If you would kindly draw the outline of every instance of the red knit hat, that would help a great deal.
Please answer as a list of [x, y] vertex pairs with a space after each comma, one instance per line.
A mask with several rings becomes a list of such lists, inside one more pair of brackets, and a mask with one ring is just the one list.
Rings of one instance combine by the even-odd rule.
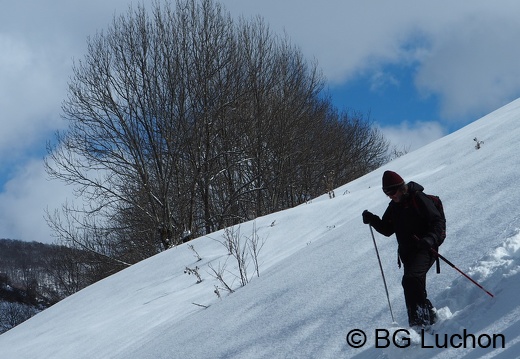
[[382, 178], [382, 183], [383, 191], [387, 191], [396, 188], [403, 185], [404, 181], [402, 177], [398, 174], [392, 171], [385, 171]]

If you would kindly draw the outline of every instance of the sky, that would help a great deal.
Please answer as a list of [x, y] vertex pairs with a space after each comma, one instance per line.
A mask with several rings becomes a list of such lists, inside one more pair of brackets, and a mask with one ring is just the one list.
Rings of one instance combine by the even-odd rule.
[[[518, 165], [520, 158], [520, 99], [460, 130], [393, 161], [390, 166], [406, 180], [422, 184], [426, 193], [440, 195], [447, 220], [447, 237], [438, 251], [460, 270], [484, 288], [479, 288], [443, 261], [439, 275], [432, 266], [427, 276], [428, 297], [437, 310], [439, 322], [434, 325], [435, 335], [416, 336], [409, 328], [401, 283], [403, 271], [396, 266], [396, 236], [387, 238], [374, 231], [374, 241], [367, 225], [363, 224], [361, 213], [366, 208], [380, 217], [390, 202], [380, 188], [382, 174], [389, 166], [384, 166], [335, 190], [336, 196], [332, 199], [326, 194], [294, 208], [274, 213], [240, 225], [240, 245], [246, 246], [246, 238], [256, 236], [263, 245], [258, 253], [259, 277], [253, 270], [252, 256], [246, 259], [249, 283], [240, 287], [237, 260], [228, 254], [223, 230], [198, 238], [149, 258], [90, 286], [56, 304], [0, 336], [0, 357], [23, 359], [90, 359], [95, 358], [136, 359], [261, 359], [341, 358], [358, 359], [511, 359], [520, 357], [520, 209]], [[212, 273], [211, 268], [224, 268], [223, 279], [234, 291], [230, 295]], [[388, 290], [387, 299], [373, 241], [376, 242]], [[394, 332], [412, 341], [399, 343], [392, 340]], [[485, 143], [477, 151], [472, 140], [476, 136]], [[185, 272], [186, 268], [198, 271], [201, 281]], [[220, 299], [213, 292], [219, 287]]]
[[[520, 96], [520, 47], [516, 45], [520, 34], [520, 3], [514, 0], [472, 1], [470, 5], [446, 0], [436, 1], [397, 0], [391, 2], [371, 0], [362, 2], [350, 0], [311, 1], [293, 0], [276, 1], [222, 0], [221, 2], [234, 18], [260, 15], [275, 33], [286, 34], [310, 61], [316, 60], [326, 79], [326, 92], [338, 108], [358, 111], [367, 115], [397, 149], [411, 151], [456, 130]], [[46, 145], [53, 137], [54, 132], [67, 126], [61, 118], [61, 104], [66, 98], [73, 60], [82, 59], [86, 53], [86, 38], [108, 27], [114, 16], [126, 13], [131, 2], [127, 0], [52, 1], [4, 1], [0, 15], [0, 188], [0, 237], [49, 242], [50, 233], [43, 218], [45, 208], [58, 208], [72, 191], [61, 184], [48, 181], [42, 166]]]

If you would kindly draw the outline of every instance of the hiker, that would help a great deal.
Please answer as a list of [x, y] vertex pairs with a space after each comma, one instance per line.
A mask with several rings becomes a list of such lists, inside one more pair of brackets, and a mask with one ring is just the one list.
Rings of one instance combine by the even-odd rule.
[[445, 221], [432, 201], [423, 192], [424, 188], [420, 184], [413, 182], [405, 183], [400, 175], [392, 171], [385, 171], [382, 178], [382, 190], [391, 200], [382, 218], [366, 210], [362, 214], [363, 222], [370, 225], [383, 235], [390, 236], [395, 233], [398, 244], [398, 263], [404, 265], [404, 273], [402, 279], [402, 283], [408, 316], [409, 326], [414, 327], [426, 327], [432, 325], [437, 319], [435, 311], [431, 303], [427, 298], [426, 283], [426, 275], [436, 259], [430, 250], [432, 248], [436, 249], [442, 242], [442, 233], [445, 228]]

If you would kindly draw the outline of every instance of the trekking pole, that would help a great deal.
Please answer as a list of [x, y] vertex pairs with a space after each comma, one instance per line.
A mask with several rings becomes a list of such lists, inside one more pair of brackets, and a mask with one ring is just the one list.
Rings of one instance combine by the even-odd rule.
[[385, 289], [390, 312], [392, 319], [392, 323], [396, 323], [394, 317], [389, 296], [389, 294], [383, 269], [375, 239], [372, 227], [373, 226], [369, 225], [370, 230], [374, 245], [374, 246], [379, 264], [383, 280]]
[[[447, 259], [436, 251], [435, 249], [431, 248], [430, 249], [430, 250], [436, 257], [441, 259], [446, 263], [465, 277], [478, 287], [488, 294], [490, 296], [494, 299], [494, 295], [484, 288], [484, 287], [474, 280], [469, 276], [458, 268], [452, 263]], [[420, 241], [419, 237], [415, 236], [413, 237], [419, 241]]]
[[431, 252], [439, 258], [441, 259], [454, 269], [457, 271], [473, 283], [493, 298], [495, 296], [487, 290], [481, 285], [466, 274], [458, 268], [452, 263], [432, 248], [431, 247]]

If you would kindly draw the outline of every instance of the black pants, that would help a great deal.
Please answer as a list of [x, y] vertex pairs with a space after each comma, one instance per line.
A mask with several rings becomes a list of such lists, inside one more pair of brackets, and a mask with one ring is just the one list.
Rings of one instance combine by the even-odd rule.
[[405, 300], [409, 318], [410, 325], [412, 325], [418, 320], [415, 316], [418, 308], [425, 308], [432, 307], [427, 298], [426, 283], [426, 274], [435, 261], [434, 257], [428, 250], [421, 250], [416, 253], [416, 255], [403, 262], [404, 270], [404, 274], [402, 278], [402, 284], [404, 292]]

